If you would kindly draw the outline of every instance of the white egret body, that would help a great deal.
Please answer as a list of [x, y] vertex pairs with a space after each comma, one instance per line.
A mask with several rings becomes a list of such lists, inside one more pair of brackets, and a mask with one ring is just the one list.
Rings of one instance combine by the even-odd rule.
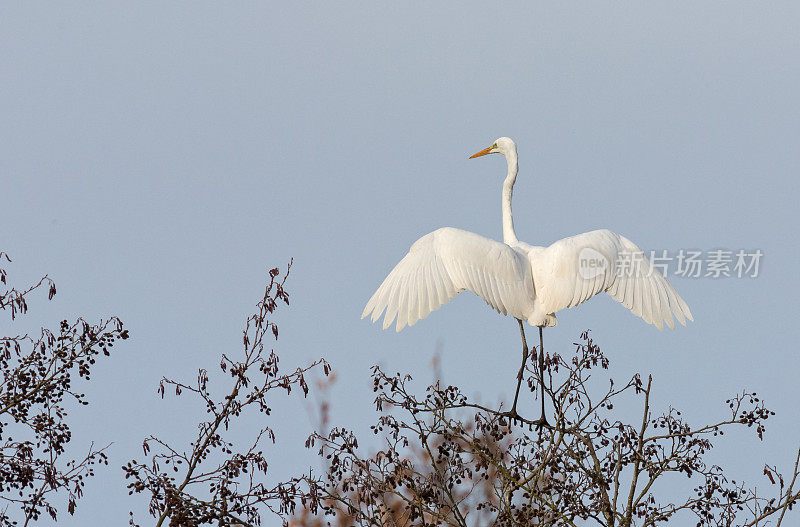
[[[502, 136], [491, 146], [475, 154], [471, 158], [493, 153], [502, 153], [507, 160], [508, 170], [502, 189], [503, 243], [467, 231], [446, 227], [427, 234], [414, 243], [407, 254], [393, 269], [367, 303], [361, 318], [371, 315], [373, 323], [384, 313], [383, 329], [388, 328], [396, 317], [397, 332], [425, 317], [462, 291], [469, 289], [501, 314], [509, 314], [521, 321], [540, 327], [557, 325], [556, 312], [582, 303], [600, 292], [606, 292], [646, 322], [663, 330], [663, 325], [674, 328], [674, 318], [684, 325], [693, 318], [687, 305], [663, 275], [652, 267], [639, 247], [625, 237], [608, 230], [597, 230], [562, 239], [547, 247], [532, 246], [518, 240], [515, 232], [511, 207], [513, 190], [518, 170], [517, 147], [511, 139]], [[528, 354], [523, 332], [523, 367]]]

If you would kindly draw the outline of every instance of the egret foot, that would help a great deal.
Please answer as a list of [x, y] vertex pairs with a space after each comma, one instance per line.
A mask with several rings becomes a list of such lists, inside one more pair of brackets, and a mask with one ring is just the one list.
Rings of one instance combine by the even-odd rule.
[[510, 422], [516, 421], [520, 421], [521, 424], [524, 420], [517, 412], [515, 408], [513, 408], [509, 411], [503, 412], [498, 415], [502, 418], [508, 418]]
[[531, 424], [540, 430], [543, 428], [548, 427], [546, 428], [551, 428], [551, 426], [547, 420], [545, 416], [543, 416], [535, 421], [531, 422]]

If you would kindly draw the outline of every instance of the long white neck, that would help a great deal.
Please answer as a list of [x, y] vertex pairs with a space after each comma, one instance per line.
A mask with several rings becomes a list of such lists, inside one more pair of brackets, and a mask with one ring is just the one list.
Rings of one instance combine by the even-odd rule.
[[508, 168], [508, 174], [503, 183], [502, 198], [502, 215], [503, 237], [504, 243], [509, 244], [516, 243], [518, 240], [514, 228], [512, 212], [512, 203], [513, 187], [515, 183], [518, 170], [518, 162], [516, 150], [506, 153]]

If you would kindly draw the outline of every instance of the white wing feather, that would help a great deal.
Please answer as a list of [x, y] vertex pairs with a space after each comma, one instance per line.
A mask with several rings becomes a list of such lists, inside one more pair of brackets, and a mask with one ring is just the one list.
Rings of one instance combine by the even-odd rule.
[[604, 291], [646, 322], [662, 329], [665, 322], [670, 329], [674, 328], [673, 316], [684, 326], [687, 320], [693, 320], [690, 310], [674, 288], [658, 270], [653, 268], [639, 247], [625, 237], [607, 230], [598, 230], [563, 239], [544, 249], [539, 249], [531, 254], [533, 279], [537, 298], [547, 313], [554, 313], [559, 310], [577, 305]]
[[500, 313], [512, 315], [525, 320], [533, 309], [534, 294], [528, 257], [505, 244], [470, 232], [452, 228], [442, 228], [422, 237], [413, 244], [408, 253], [389, 274], [368, 302], [361, 317], [370, 316], [374, 323], [385, 310], [383, 329], [389, 327], [397, 316], [396, 330], [400, 331], [407, 325], [412, 325], [443, 305], [463, 290], [472, 291]]

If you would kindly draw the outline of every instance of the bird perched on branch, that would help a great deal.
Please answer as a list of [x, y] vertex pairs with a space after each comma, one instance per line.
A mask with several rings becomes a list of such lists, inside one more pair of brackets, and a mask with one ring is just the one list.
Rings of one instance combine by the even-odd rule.
[[556, 312], [582, 303], [600, 292], [605, 292], [645, 321], [662, 329], [664, 324], [674, 329], [674, 318], [683, 325], [693, 319], [689, 308], [666, 278], [651, 265], [639, 247], [625, 237], [608, 230], [596, 230], [562, 239], [547, 247], [533, 246], [517, 240], [512, 213], [512, 194], [518, 171], [517, 146], [510, 138], [500, 137], [492, 145], [469, 157], [474, 158], [490, 154], [503, 154], [509, 167], [502, 188], [502, 217], [503, 241], [499, 242], [471, 232], [449, 227], [441, 228], [422, 237], [412, 245], [407, 255], [396, 265], [366, 304], [361, 318], [371, 315], [373, 323], [384, 313], [383, 329], [388, 328], [396, 318], [397, 332], [424, 318], [464, 290], [472, 291], [498, 312], [511, 315], [518, 321], [523, 345], [523, 356], [513, 405], [507, 416], [517, 418], [516, 406], [528, 352], [523, 321], [539, 328], [539, 369], [543, 414], [537, 423], [545, 425], [543, 372], [544, 364], [542, 328], [557, 325]]

